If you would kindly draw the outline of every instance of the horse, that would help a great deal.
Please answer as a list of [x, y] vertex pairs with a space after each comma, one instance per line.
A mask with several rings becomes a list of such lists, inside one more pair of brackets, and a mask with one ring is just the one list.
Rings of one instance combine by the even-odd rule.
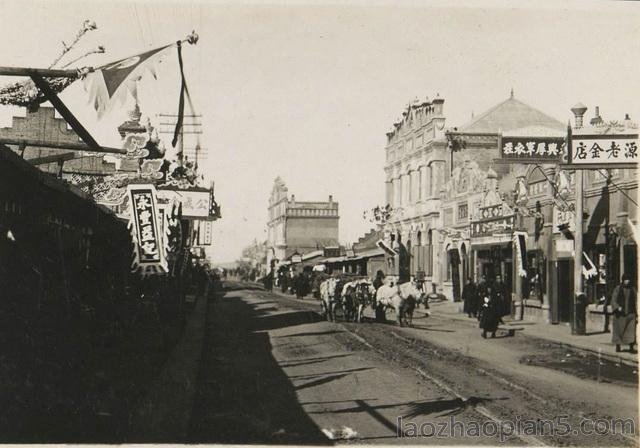
[[343, 285], [341, 295], [341, 305], [342, 303], [344, 317], [346, 321], [355, 321], [356, 317], [356, 304], [355, 306], [356, 299], [355, 294], [356, 296], [357, 281], [351, 281]]
[[372, 284], [366, 280], [362, 280], [357, 283], [355, 290], [355, 305], [357, 322], [359, 323], [362, 322], [363, 313], [366, 306], [370, 305], [372, 309], [375, 309], [375, 303], [376, 291]]
[[333, 321], [333, 291], [335, 291], [336, 278], [330, 278], [323, 281], [320, 285], [320, 295], [322, 309], [328, 321]]
[[[379, 305], [385, 308], [393, 308], [396, 314], [396, 318], [399, 326], [407, 325], [412, 326], [413, 313], [418, 302], [422, 302], [428, 304], [425, 300], [425, 293], [419, 289], [411, 282], [393, 286], [387, 285], [382, 285], [378, 290], [376, 294], [376, 300]], [[430, 316], [429, 311], [426, 316]]]
[[335, 321], [335, 310], [339, 304], [340, 297], [340, 293], [342, 290], [342, 283], [339, 278], [331, 277], [320, 284], [321, 305], [328, 321]]

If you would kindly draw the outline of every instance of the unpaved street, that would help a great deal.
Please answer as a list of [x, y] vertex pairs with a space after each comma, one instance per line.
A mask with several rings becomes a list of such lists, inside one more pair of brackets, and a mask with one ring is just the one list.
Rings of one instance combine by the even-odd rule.
[[633, 435], [613, 435], [613, 428], [598, 428], [602, 434], [595, 434], [594, 423], [597, 419], [630, 418], [637, 422], [636, 385], [620, 375], [599, 382], [569, 368], [543, 367], [532, 365], [534, 360], [559, 348], [524, 336], [481, 339], [474, 324], [441, 318], [433, 306], [433, 317], [417, 313], [413, 328], [399, 328], [392, 324], [326, 322], [319, 319], [317, 302], [312, 299], [301, 301], [255, 289], [240, 289], [236, 286], [222, 298], [209, 304], [206, 336], [190, 431], [190, 441], [206, 443], [221, 442], [249, 443], [254, 442], [325, 444], [337, 442], [435, 444], [506, 444], [601, 445], [633, 445]]

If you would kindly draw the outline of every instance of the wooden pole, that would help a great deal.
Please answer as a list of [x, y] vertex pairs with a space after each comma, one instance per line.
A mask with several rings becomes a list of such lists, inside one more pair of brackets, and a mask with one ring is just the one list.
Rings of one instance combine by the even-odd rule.
[[92, 148], [97, 150], [101, 147], [90, 134], [51, 88], [46, 80], [39, 75], [33, 74], [31, 77], [37, 87], [42, 91], [45, 96], [84, 142]]
[[[34, 75], [45, 77], [53, 77], [76, 78], [78, 77], [78, 71], [74, 69], [46, 69], [38, 68], [16, 67], [12, 67], [0, 66], [0, 76], [26, 76], [30, 77]], [[89, 71], [93, 71], [93, 68], [89, 68]]]
[[41, 147], [59, 149], [105, 153], [126, 154], [127, 150], [122, 148], [104, 147], [100, 146], [96, 149], [89, 146], [83, 143], [58, 142], [33, 139], [11, 138], [0, 138], [0, 144], [11, 145], [16, 145], [20, 147]]
[[[575, 224], [574, 247], [574, 292], [572, 300], [573, 309], [572, 318], [572, 333], [576, 334], [576, 325], [577, 321], [576, 310], [577, 297], [582, 293], [582, 264], [583, 242], [583, 170], [575, 170], [575, 192], [576, 196], [575, 203]], [[571, 130], [570, 126], [568, 130], [569, 134], [569, 145], [571, 145]], [[569, 150], [571, 151], [571, 146]]]

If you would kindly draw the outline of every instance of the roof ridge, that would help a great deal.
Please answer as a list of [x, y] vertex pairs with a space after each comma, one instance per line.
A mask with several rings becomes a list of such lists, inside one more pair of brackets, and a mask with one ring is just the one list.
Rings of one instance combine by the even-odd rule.
[[[561, 121], [534, 107], [520, 100], [513, 97], [510, 97], [490, 108], [464, 125], [457, 128], [463, 131], [469, 130], [477, 125], [490, 116], [506, 106], [511, 105], [510, 107], [522, 108], [533, 119], [530, 124], [525, 125], [525, 126], [537, 124], [541, 125], [543, 124], [538, 122], [546, 122], [550, 125], [554, 125], [560, 127], [565, 125]], [[517, 123], [508, 123], [509, 120], [503, 124], [508, 125]], [[509, 131], [512, 129], [502, 129], [502, 131]], [[500, 132], [500, 129], [495, 130]]]
[[462, 129], [470, 127], [500, 107], [506, 103], [510, 101], [517, 101], [523, 104], [527, 105], [519, 101], [512, 97], [510, 97], [505, 100], [497, 104], [471, 120], [464, 125], [463, 125], [458, 128]]

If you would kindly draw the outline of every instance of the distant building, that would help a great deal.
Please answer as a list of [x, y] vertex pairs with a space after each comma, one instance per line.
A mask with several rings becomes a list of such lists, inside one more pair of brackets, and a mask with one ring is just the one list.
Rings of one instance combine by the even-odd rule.
[[339, 236], [339, 220], [338, 203], [330, 196], [328, 202], [304, 202], [296, 201], [295, 195], [288, 195], [288, 188], [279, 176], [275, 181], [269, 200], [268, 243], [268, 264], [274, 259], [281, 261], [287, 260], [293, 254], [297, 252], [301, 255], [331, 246], [338, 246]]

